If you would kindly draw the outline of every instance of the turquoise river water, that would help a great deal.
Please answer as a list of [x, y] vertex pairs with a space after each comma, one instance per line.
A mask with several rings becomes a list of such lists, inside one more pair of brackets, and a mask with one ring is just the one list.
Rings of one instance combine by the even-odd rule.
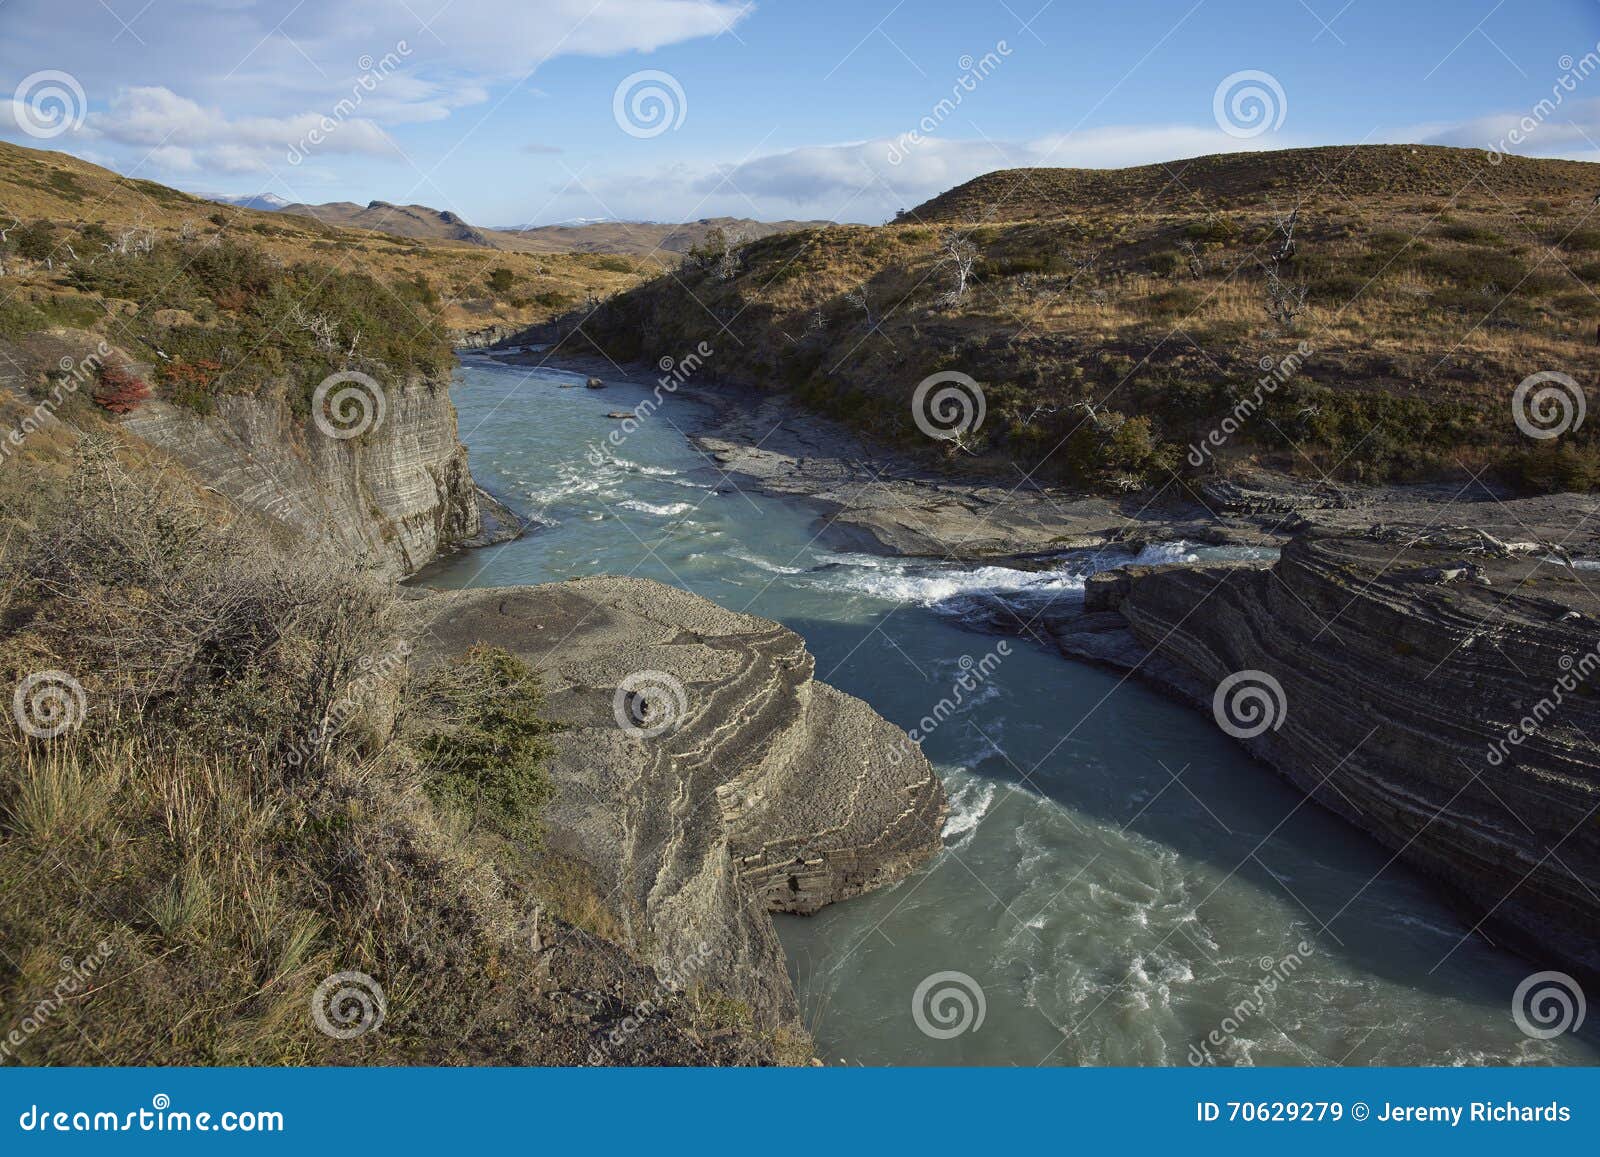
[[[478, 481], [543, 524], [519, 541], [443, 560], [420, 579], [444, 587], [535, 583], [591, 574], [634, 574], [687, 588], [727, 607], [776, 619], [803, 635], [817, 659], [817, 676], [863, 698], [900, 727], [914, 728], [968, 669], [987, 673], [922, 743], [953, 798], [944, 850], [921, 872], [885, 891], [778, 924], [818, 1053], [830, 1064], [1374, 1064], [1597, 1063], [1600, 1044], [1592, 1031], [1534, 1040], [1511, 1017], [1512, 992], [1537, 967], [1476, 938], [1432, 888], [1355, 829], [1307, 802], [1198, 713], [1130, 680], [980, 627], [1000, 605], [1027, 619], [1052, 600], [1080, 599], [1083, 576], [1129, 556], [1080, 556], [1047, 573], [881, 558], [835, 540], [811, 505], [761, 495], [720, 472], [684, 435], [707, 415], [690, 397], [676, 396], [602, 457], [592, 452], [617, 425], [604, 415], [642, 402], [647, 388], [615, 381], [604, 391], [571, 387], [578, 375], [464, 358], [453, 394]], [[1177, 542], [1144, 557], [1175, 560], [1197, 553]]]

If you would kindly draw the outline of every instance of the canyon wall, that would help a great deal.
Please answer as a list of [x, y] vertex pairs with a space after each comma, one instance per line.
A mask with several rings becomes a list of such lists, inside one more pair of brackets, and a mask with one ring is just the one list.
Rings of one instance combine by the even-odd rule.
[[363, 559], [385, 574], [404, 577], [449, 549], [472, 544], [482, 529], [478, 500], [446, 385], [415, 381], [389, 387], [383, 420], [354, 438], [330, 438], [306, 415], [296, 414], [282, 397], [225, 396], [215, 399], [215, 412], [204, 417], [157, 400], [147, 401], [120, 422], [124, 430], [176, 460], [239, 509], [261, 517], [288, 537], [325, 542], [347, 557]]
[[1308, 532], [1291, 541], [1275, 565], [1215, 565], [1131, 568], [1090, 579], [1087, 603], [1091, 620], [1117, 610], [1144, 651], [1142, 671], [1214, 711], [1217, 686], [1236, 671], [1263, 672], [1283, 688], [1273, 725], [1244, 740], [1245, 745], [1318, 802], [1373, 835], [1405, 862], [1447, 886], [1472, 927], [1548, 966], [1600, 977], [1600, 684], [1600, 601], [1591, 590], [1597, 576], [1530, 552], [1510, 552], [1470, 530], [1452, 535], [1389, 527], [1364, 534]]

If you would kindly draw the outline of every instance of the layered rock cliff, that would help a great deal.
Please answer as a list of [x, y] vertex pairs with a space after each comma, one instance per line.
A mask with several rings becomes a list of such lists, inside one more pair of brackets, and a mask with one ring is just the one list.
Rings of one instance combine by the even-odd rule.
[[[413, 660], [419, 669], [482, 642], [504, 647], [542, 671], [547, 715], [561, 725], [549, 771], [559, 793], [544, 813], [547, 850], [577, 864], [618, 927], [628, 956], [652, 963], [663, 984], [700, 986], [750, 1009], [754, 1061], [778, 1031], [807, 1040], [770, 911], [803, 913], [899, 879], [938, 848], [946, 801], [938, 776], [901, 733], [861, 701], [813, 680], [814, 661], [797, 634], [768, 621], [729, 612], [686, 592], [639, 580], [595, 578], [531, 587], [413, 594], [426, 622]], [[164, 453], [238, 509], [261, 517], [292, 543], [321, 542], [399, 578], [454, 546], [472, 545], [516, 518], [474, 488], [446, 389], [415, 384], [389, 390], [383, 422], [356, 438], [338, 440], [270, 398], [223, 397], [205, 417], [153, 400], [119, 421], [124, 431]], [[618, 723], [635, 702], [617, 688], [628, 677], [681, 689], [682, 715], [662, 734], [638, 736]], [[616, 951], [597, 944], [577, 951], [608, 960]]]
[[[938, 849], [947, 800], [938, 776], [905, 736], [861, 701], [813, 679], [814, 661], [798, 635], [770, 621], [728, 611], [687, 592], [642, 580], [600, 577], [529, 587], [429, 593], [424, 609], [432, 620], [417, 660], [424, 666], [484, 640], [505, 647], [543, 672], [547, 713], [562, 725], [551, 767], [558, 794], [546, 813], [550, 849], [586, 864], [633, 945], [664, 970], [683, 973], [750, 1006], [759, 1029], [799, 1027], [798, 1008], [769, 911], [806, 912], [897, 880]], [[626, 729], [644, 696], [653, 715]]]
[[1408, 863], [1447, 886], [1473, 927], [1543, 963], [1595, 978], [1600, 970], [1600, 747], [1600, 607], [1592, 574], [1478, 534], [1388, 528], [1362, 535], [1312, 531], [1290, 542], [1275, 565], [1135, 567], [1089, 581], [1090, 626], [1115, 609], [1144, 650], [1141, 670], [1212, 709], [1220, 681], [1241, 670], [1264, 673], [1282, 687], [1281, 699], [1267, 707], [1273, 724], [1243, 742], [1312, 798], [1366, 830]]
[[383, 420], [355, 438], [338, 439], [321, 432], [309, 416], [296, 414], [283, 398], [232, 396], [217, 397], [214, 412], [204, 417], [153, 399], [122, 420], [124, 430], [172, 457], [239, 509], [260, 516], [289, 535], [330, 544], [343, 555], [365, 559], [382, 572], [397, 577], [411, 573], [438, 555], [473, 542], [483, 529], [479, 503], [446, 384], [411, 382], [388, 387]]

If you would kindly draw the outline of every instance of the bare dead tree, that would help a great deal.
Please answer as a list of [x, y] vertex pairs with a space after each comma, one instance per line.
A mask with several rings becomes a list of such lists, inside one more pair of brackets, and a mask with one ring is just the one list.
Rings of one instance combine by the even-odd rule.
[[959, 304], [966, 292], [981, 253], [978, 248], [968, 237], [953, 229], [947, 229], [940, 235], [941, 264], [951, 267], [955, 283], [942, 297], [944, 304], [952, 306]]
[[290, 317], [296, 326], [312, 336], [318, 348], [325, 352], [333, 352], [338, 348], [339, 334], [337, 322], [323, 313], [310, 313], [304, 310], [298, 302], [290, 306]]
[[977, 452], [976, 442], [969, 441], [969, 432], [963, 429], [958, 428], [952, 430], [945, 434], [942, 440], [946, 445], [960, 452], [975, 456]]
[[1098, 429], [1103, 428], [1103, 423], [1101, 415], [1094, 402], [1087, 400], [1071, 404], [1067, 409], [1072, 410], [1082, 409], [1094, 426]]
[[153, 230], [137, 222], [134, 226], [118, 234], [115, 240], [107, 247], [108, 252], [123, 256], [148, 253], [154, 248], [155, 236]]
[[1069, 250], [1063, 253], [1067, 268], [1065, 287], [1069, 292], [1078, 288], [1086, 281], [1093, 277], [1098, 267], [1101, 255], [1098, 250], [1090, 249], [1074, 251]]
[[1265, 310], [1280, 332], [1292, 332], [1299, 316], [1306, 309], [1308, 288], [1303, 282], [1287, 283], [1279, 273], [1275, 264], [1267, 269]]
[[737, 276], [742, 265], [741, 247], [751, 239], [749, 235], [744, 229], [735, 229], [724, 233], [721, 251], [715, 259], [714, 270], [719, 280], [728, 281]]
[[1177, 242], [1178, 248], [1185, 258], [1190, 275], [1197, 280], [1204, 277], [1206, 270], [1205, 262], [1195, 241], [1188, 239], [1182, 239]]
[[868, 328], [875, 328], [877, 323], [872, 311], [869, 291], [866, 285], [862, 285], [848, 291], [844, 295], [846, 301], [863, 311]]
[[1297, 247], [1295, 232], [1297, 227], [1299, 208], [1297, 207], [1288, 214], [1274, 211], [1274, 227], [1276, 239], [1276, 248], [1268, 257], [1275, 264], [1279, 264], [1293, 257]]

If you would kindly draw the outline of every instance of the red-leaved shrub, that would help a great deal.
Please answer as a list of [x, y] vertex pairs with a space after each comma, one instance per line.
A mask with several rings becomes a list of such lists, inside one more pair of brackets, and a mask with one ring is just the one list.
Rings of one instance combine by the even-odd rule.
[[116, 414], [126, 414], [132, 412], [143, 401], [150, 396], [150, 386], [120, 363], [106, 362], [98, 368], [97, 385], [93, 393], [93, 401], [104, 409]]

